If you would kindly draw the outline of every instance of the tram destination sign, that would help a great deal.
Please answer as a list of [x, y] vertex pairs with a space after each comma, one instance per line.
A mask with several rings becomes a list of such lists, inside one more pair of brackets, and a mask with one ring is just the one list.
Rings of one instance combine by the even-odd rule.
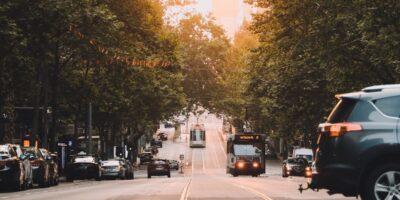
[[261, 135], [235, 135], [235, 141], [240, 142], [253, 142], [262, 141], [262, 137], [263, 138]]

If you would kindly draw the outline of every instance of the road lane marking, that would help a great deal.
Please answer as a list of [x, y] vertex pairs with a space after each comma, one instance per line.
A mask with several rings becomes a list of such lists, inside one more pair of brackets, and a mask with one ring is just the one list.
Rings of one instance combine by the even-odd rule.
[[252, 188], [237, 184], [232, 183], [228, 181], [225, 181], [228, 183], [234, 186], [248, 191], [265, 200], [271, 200], [273, 199], [264, 194]]
[[195, 151], [191, 151], [191, 156], [192, 160], [191, 163], [192, 171], [191, 176], [193, 176], [194, 172], [194, 159], [193, 152]]
[[184, 189], [181, 195], [180, 200], [187, 200], [190, 186], [192, 179], [191, 177], [189, 180], [189, 181], [184, 188]]
[[202, 157], [202, 162], [203, 166], [202, 167], [203, 169], [203, 173], [206, 174], [205, 169], [205, 161], [204, 156], [204, 152], [202, 149], [202, 155], [201, 153]]

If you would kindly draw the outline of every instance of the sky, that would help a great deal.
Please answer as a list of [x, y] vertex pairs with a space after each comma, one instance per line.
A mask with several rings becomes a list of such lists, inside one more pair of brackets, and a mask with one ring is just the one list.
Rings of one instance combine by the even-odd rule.
[[181, 11], [197, 12], [202, 14], [206, 16], [210, 13], [216, 20], [217, 24], [221, 25], [225, 29], [226, 33], [229, 38], [233, 39], [235, 32], [237, 32], [242, 24], [244, 20], [251, 21], [251, 13], [254, 13], [256, 10], [249, 5], [244, 3], [243, 0], [197, 0], [197, 3], [184, 7], [176, 6], [170, 8], [168, 12], [175, 13]]

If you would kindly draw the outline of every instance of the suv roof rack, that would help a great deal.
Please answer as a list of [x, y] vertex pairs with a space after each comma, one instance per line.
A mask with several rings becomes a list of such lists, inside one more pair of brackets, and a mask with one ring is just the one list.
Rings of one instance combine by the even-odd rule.
[[400, 84], [388, 84], [386, 85], [378, 85], [367, 87], [362, 89], [363, 92], [379, 92], [385, 89], [400, 89]]

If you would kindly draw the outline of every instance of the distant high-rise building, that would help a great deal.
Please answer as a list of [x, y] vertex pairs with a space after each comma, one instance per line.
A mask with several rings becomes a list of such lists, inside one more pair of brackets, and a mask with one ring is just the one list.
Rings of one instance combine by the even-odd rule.
[[243, 2], [243, 0], [212, 0], [212, 9], [211, 13], [216, 20], [218, 24], [222, 25], [226, 31], [227, 35], [232, 38], [239, 29], [245, 20], [251, 21], [251, 14], [255, 12], [255, 8]]
[[198, 0], [166, 0], [164, 1], [168, 4], [166, 5], [175, 6], [186, 6], [191, 4], [195, 4], [197, 1]]

